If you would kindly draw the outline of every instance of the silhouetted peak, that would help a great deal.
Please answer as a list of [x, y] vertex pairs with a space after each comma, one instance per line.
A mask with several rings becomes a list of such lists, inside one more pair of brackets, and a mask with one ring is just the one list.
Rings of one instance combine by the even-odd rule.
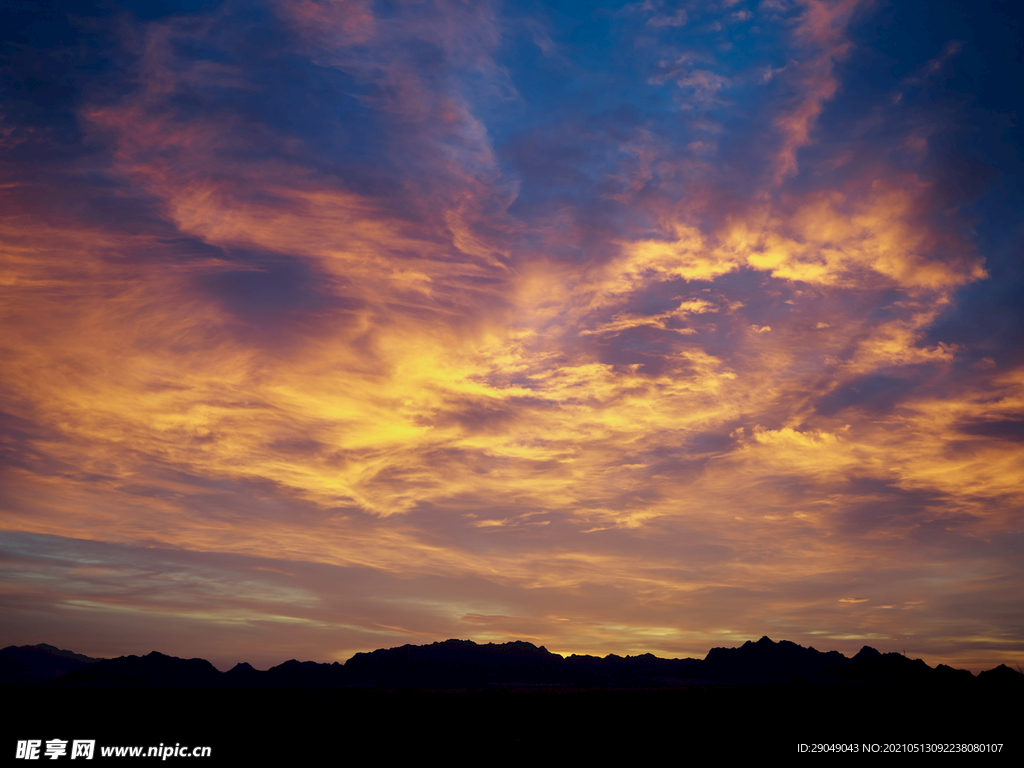
[[9, 646], [0, 650], [0, 654], [6, 655], [19, 654], [42, 654], [49, 656], [72, 660], [76, 660], [83, 663], [91, 663], [100, 659], [90, 657], [67, 650], [61, 649], [45, 643], [40, 643], [35, 645], [15, 646]]
[[490, 645], [496, 645], [497, 647], [512, 648], [533, 651], [542, 651], [546, 653], [546, 648], [542, 647], [538, 647], [526, 641], [512, 641], [502, 644], [487, 644]]
[[770, 646], [776, 644], [767, 636], [763, 636], [757, 641], [757, 645], [762, 646]]
[[[432, 646], [453, 647], [465, 646], [476, 647], [477, 644], [471, 640], [464, 640], [452, 638], [444, 641], [436, 641], [430, 645]], [[411, 644], [406, 644], [400, 647], [404, 649], [419, 647]]]
[[256, 671], [249, 663], [245, 662], [239, 662], [233, 667], [229, 671], [229, 673], [254, 672]]
[[975, 682], [975, 677], [970, 671], [962, 669], [955, 669], [947, 665], [940, 663], [935, 669], [934, 677], [940, 684], [969, 684]]
[[301, 662], [296, 659], [291, 659], [271, 668], [275, 670], [293, 670], [320, 666], [320, 664], [316, 662], [310, 661]]
[[1004, 664], [1000, 664], [999, 666], [993, 669], [981, 672], [977, 677], [978, 681], [986, 685], [1011, 686], [1018, 689], [1024, 687], [1024, 674]]
[[64, 685], [105, 686], [109, 685], [139, 687], [211, 687], [219, 684], [221, 674], [209, 661], [200, 658], [184, 659], [154, 651], [144, 656], [129, 655], [107, 660], [100, 660], [69, 673], [60, 679], [59, 684]]
[[879, 651], [869, 646], [865, 645], [852, 659], [854, 661], [865, 659], [882, 657], [882, 655]]
[[0, 685], [39, 685], [59, 678], [67, 673], [101, 660], [57, 648], [52, 645], [41, 643], [33, 646], [9, 646], [0, 650]]
[[1021, 672], [1012, 668], [1005, 664], [1001, 664], [989, 672], [996, 672], [1000, 674], [1006, 674], [1012, 677], [1015, 676], [1021, 676]]

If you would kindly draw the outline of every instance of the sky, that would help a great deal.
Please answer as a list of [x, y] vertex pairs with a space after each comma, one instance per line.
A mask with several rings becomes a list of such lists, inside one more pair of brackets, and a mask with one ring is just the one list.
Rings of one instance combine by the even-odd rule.
[[456, 638], [485, 642], [526, 640], [558, 653], [692, 655], [766, 636], [853, 655], [864, 645], [976, 671], [1024, 661], [1024, 200], [1022, 10], [1010, 3], [823, 0], [564, 1], [328, 0], [10, 2], [0, 12], [0, 645], [48, 643], [97, 657], [159, 652], [266, 668], [292, 658], [342, 662], [358, 651]]

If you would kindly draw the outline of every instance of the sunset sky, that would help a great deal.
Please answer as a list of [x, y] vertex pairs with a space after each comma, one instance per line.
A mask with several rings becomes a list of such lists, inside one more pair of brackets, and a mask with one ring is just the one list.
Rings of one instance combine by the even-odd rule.
[[852, 655], [864, 645], [975, 670], [1024, 661], [1024, 104], [1021, 15], [1010, 3], [759, 0], [607, 2], [408, 0], [139, 0], [135, 2], [4, 2], [0, 23], [0, 645], [48, 643], [98, 657], [151, 652], [266, 667], [293, 658], [342, 662], [358, 651], [448, 639], [527, 640], [555, 652], [685, 657], [767, 636]]

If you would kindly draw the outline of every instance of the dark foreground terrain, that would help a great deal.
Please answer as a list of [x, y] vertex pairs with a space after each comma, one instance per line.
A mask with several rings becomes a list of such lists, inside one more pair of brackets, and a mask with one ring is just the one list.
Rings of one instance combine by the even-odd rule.
[[[95, 739], [98, 745], [182, 745], [212, 747], [209, 759], [168, 758], [172, 763], [293, 765], [329, 759], [334, 763], [436, 755], [456, 763], [546, 759], [683, 760], [694, 758], [783, 756], [823, 759], [831, 757], [810, 752], [800, 757], [798, 745], [845, 744], [862, 753], [876, 744], [883, 750], [895, 745], [1002, 744], [1002, 753], [959, 757], [1003, 762], [1019, 754], [1020, 700], [944, 695], [909, 684], [849, 688], [845, 686], [703, 686], [645, 690], [513, 689], [452, 691], [432, 690], [218, 690], [21, 688], [13, 698], [16, 710], [5, 717], [3, 749], [12, 757], [19, 739]], [[102, 758], [97, 748], [96, 761], [125, 763], [125, 759]]]

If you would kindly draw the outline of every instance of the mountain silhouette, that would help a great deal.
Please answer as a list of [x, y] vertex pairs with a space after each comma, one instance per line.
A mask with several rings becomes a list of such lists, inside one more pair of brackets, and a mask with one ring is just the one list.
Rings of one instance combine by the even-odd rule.
[[701, 668], [702, 673], [709, 682], [739, 684], [801, 683], [833, 679], [839, 670], [851, 662], [836, 650], [825, 653], [784, 640], [776, 643], [765, 636], [755, 643], [748, 641], [738, 648], [713, 648], [707, 655]]
[[42, 643], [34, 646], [10, 646], [0, 650], [0, 685], [36, 685], [53, 680], [100, 660]]
[[736, 648], [712, 648], [704, 659], [664, 659], [646, 653], [638, 656], [562, 656], [524, 641], [485, 644], [453, 639], [426, 645], [410, 645], [356, 654], [344, 664], [290, 660], [262, 672], [243, 662], [223, 674], [204, 659], [182, 659], [155, 652], [142, 656], [95, 659], [45, 645], [4, 648], [1, 652], [5, 685], [53, 685], [63, 687], [131, 687], [331, 689], [526, 689], [540, 687], [586, 690], [601, 689], [665, 689], [689, 686], [781, 685], [831, 684], [852, 685], [896, 683], [944, 687], [964, 686], [1018, 690], [1024, 685], [1024, 675], [1003, 664], [978, 676], [940, 664], [934, 669], [923, 661], [865, 646], [851, 659], [836, 651], [824, 652], [784, 640], [776, 642], [764, 637]]
[[145, 656], [129, 656], [100, 660], [64, 675], [57, 684], [84, 687], [132, 686], [137, 687], [176, 687], [191, 688], [224, 687], [224, 675], [209, 662], [202, 659], [183, 659], [166, 655], [155, 651]]

